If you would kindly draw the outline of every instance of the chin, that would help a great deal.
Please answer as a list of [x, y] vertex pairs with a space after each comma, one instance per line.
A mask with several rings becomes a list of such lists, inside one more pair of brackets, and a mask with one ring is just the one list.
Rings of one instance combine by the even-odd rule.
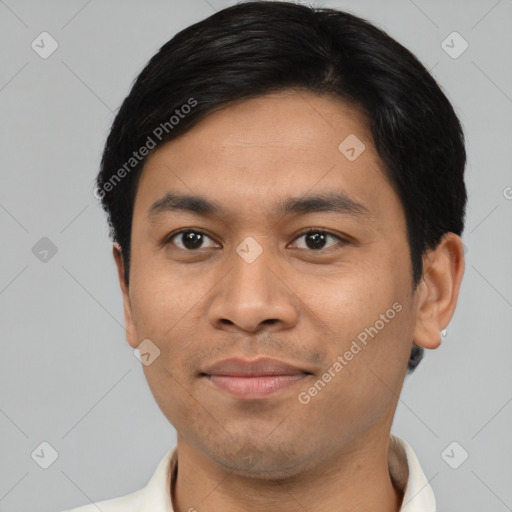
[[289, 446], [278, 440], [272, 443], [263, 436], [259, 441], [252, 436], [251, 439], [240, 439], [239, 443], [230, 438], [226, 445], [216, 444], [214, 450], [208, 454], [215, 462], [229, 471], [243, 477], [267, 480], [282, 480], [291, 478], [303, 472], [308, 467], [307, 460], [312, 465], [312, 454], [300, 453], [297, 449], [304, 449], [305, 443], [291, 441]]

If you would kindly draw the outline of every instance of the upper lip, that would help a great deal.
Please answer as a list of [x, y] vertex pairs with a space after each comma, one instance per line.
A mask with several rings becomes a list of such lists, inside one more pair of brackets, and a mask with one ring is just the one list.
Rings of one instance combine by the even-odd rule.
[[268, 358], [260, 358], [252, 360], [243, 359], [238, 357], [225, 359], [215, 363], [207, 368], [201, 373], [204, 375], [213, 375], [236, 376], [244, 377], [261, 376], [282, 376], [306, 374], [310, 373], [308, 371], [276, 359]]

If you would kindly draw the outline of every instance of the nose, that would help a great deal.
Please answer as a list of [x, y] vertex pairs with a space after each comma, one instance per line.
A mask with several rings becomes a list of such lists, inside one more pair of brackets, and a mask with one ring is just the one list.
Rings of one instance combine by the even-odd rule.
[[282, 264], [270, 248], [264, 249], [255, 260], [245, 259], [234, 250], [227, 263], [230, 270], [216, 289], [216, 293], [209, 301], [210, 305], [208, 315], [210, 324], [216, 328], [224, 330], [241, 330], [254, 333], [266, 328], [270, 333], [291, 328], [297, 323], [299, 315], [299, 301], [293, 291], [290, 275], [283, 271]]

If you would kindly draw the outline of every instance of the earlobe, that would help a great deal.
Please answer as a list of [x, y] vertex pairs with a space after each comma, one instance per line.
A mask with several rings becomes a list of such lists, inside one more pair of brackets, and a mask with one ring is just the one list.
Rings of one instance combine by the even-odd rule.
[[459, 236], [448, 232], [442, 239], [435, 249], [431, 250], [424, 256], [423, 263], [424, 267], [423, 276], [416, 293], [418, 297], [417, 306], [416, 324], [413, 339], [416, 344], [427, 349], [435, 349], [441, 344], [441, 331], [446, 328], [454, 313], [464, 271], [464, 254], [462, 242]]
[[138, 345], [138, 341], [136, 328], [133, 319], [131, 302], [129, 294], [129, 286], [125, 279], [125, 265], [121, 246], [117, 242], [113, 244], [113, 256], [116, 264], [119, 282], [123, 298], [123, 307], [125, 323], [126, 337], [129, 344], [135, 349]]

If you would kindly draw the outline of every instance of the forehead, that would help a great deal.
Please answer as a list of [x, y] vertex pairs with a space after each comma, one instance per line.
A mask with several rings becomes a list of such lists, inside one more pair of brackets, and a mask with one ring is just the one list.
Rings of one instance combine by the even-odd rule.
[[389, 201], [397, 203], [398, 199], [387, 180], [379, 157], [374, 147], [367, 119], [356, 109], [333, 97], [319, 96], [309, 92], [287, 91], [251, 99], [234, 102], [208, 116], [183, 135], [154, 150], [147, 159], [140, 181], [136, 198], [135, 213], [149, 217], [153, 206], [169, 192], [209, 199], [217, 204], [226, 215], [244, 214], [249, 217], [258, 211], [274, 216], [284, 211], [276, 205], [286, 203], [287, 199], [307, 195], [323, 195], [342, 192], [348, 199], [367, 207], [369, 213], [376, 214]]

